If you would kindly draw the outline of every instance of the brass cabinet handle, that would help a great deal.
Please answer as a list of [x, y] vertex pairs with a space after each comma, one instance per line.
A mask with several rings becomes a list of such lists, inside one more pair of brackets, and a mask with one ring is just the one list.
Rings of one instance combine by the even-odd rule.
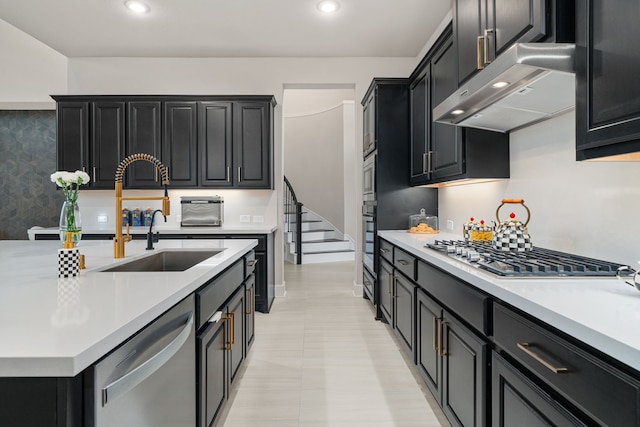
[[448, 323], [442, 320], [440, 321], [439, 342], [439, 356], [442, 357], [449, 355], [445, 351], [443, 343], [444, 330], [444, 326]]
[[236, 169], [238, 169], [238, 182], [241, 182], [242, 181], [241, 174], [241, 168], [240, 166]]
[[392, 289], [391, 296], [393, 298], [397, 298], [397, 296], [395, 292], [395, 289], [397, 285], [397, 277], [394, 275], [392, 275], [391, 288]]
[[390, 250], [382, 248], [379, 249], [379, 250], [381, 254], [385, 254], [390, 252]]
[[426, 159], [429, 153], [425, 152], [422, 157], [422, 173], [424, 174], [428, 173], [428, 162]]
[[96, 181], [96, 169], [95, 165], [92, 169], [92, 177], [94, 184]]
[[388, 274], [389, 278], [388, 287], [388, 292], [391, 297], [392, 294], [392, 290], [391, 285], [393, 278], [393, 274], [391, 273]]
[[[233, 334], [231, 335], [231, 339], [229, 339], [225, 345], [224, 350], [228, 350], [226, 351], [232, 350], [232, 346]], [[232, 318], [230, 315], [233, 313], [226, 313], [229, 315], [221, 317], [221, 320], [228, 321], [230, 324], [230, 329], [232, 328], [231, 321], [232, 323]]]
[[251, 260], [247, 262], [247, 266], [252, 267], [254, 267], [258, 262], [257, 258], [256, 260]]
[[248, 305], [249, 307], [247, 312], [244, 313], [248, 315], [254, 314], [253, 313], [253, 288], [249, 288], [248, 290], [249, 294], [248, 299]]
[[364, 286], [371, 286], [371, 282], [367, 281], [369, 280], [364, 280], [363, 282]]
[[442, 319], [440, 317], [434, 316], [433, 319], [433, 349], [436, 351], [440, 350], [439, 349], [438, 334], [438, 327], [439, 323]]
[[410, 264], [410, 262], [406, 260], [402, 259], [398, 260], [398, 262], [399, 263], [404, 266], [406, 266]]
[[229, 182], [230, 182], [230, 167], [227, 167], [226, 170], [226, 181]]
[[483, 66], [485, 66], [491, 63], [492, 61], [488, 58], [490, 57], [489, 52], [489, 42], [491, 35], [495, 32], [491, 29], [485, 29], [484, 32], [483, 41], [484, 51]]
[[524, 342], [526, 343], [517, 343], [517, 347], [524, 352], [530, 356], [538, 362], [556, 374], [561, 373], [565, 373], [569, 371], [566, 367], [556, 367], [542, 358], [539, 354], [535, 353], [531, 348], [531, 344]]
[[477, 39], [477, 69], [480, 70], [484, 69], [484, 59], [482, 58], [483, 50], [483, 49], [485, 45], [485, 40], [484, 36], [478, 36]]
[[427, 165], [427, 169], [428, 173], [433, 173], [433, 167], [432, 169], [433, 160], [432, 162], [433, 155], [434, 157], [433, 151], [429, 151], [428, 154]]
[[227, 313], [231, 316], [231, 345], [232, 347], [234, 343], [235, 345], [235, 312], [229, 312], [231, 313]]

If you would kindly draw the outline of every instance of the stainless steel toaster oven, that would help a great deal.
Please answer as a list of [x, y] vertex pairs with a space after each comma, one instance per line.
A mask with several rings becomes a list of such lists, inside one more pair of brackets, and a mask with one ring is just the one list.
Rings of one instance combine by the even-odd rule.
[[181, 197], [181, 226], [221, 226], [223, 223], [224, 210], [223, 205], [223, 198], [220, 196], [214, 196], [212, 197]]

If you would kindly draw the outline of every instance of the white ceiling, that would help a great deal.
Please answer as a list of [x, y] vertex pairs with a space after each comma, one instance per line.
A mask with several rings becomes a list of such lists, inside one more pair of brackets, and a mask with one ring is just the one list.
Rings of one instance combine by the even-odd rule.
[[0, 5], [0, 18], [68, 57], [384, 57], [414, 57], [418, 54], [450, 9], [451, 0], [339, 0], [341, 7], [334, 15], [322, 15], [317, 8], [317, 0], [144, 0], [152, 8], [148, 14], [134, 15], [124, 7], [124, 0], [1, 0]]

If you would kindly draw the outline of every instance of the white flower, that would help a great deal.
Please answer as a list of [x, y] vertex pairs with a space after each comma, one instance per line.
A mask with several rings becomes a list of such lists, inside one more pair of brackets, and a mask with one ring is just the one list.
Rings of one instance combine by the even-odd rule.
[[76, 184], [76, 189], [79, 185], [88, 183], [90, 179], [89, 175], [85, 172], [79, 170], [74, 172], [62, 171], [57, 171], [50, 176], [51, 181], [55, 183], [60, 187], [67, 188], [71, 187], [72, 184]]
[[90, 181], [90, 177], [87, 173], [83, 171], [78, 170], [74, 173], [77, 175], [77, 183], [80, 184], [85, 184], [89, 182]]

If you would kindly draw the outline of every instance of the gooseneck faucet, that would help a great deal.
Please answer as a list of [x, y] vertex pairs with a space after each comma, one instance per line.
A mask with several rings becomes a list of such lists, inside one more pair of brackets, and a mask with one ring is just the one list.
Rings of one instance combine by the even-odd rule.
[[[153, 243], [156, 242], [156, 244], [159, 240], [159, 234], [157, 231], [155, 237], [152, 232], [154, 222], [155, 214], [163, 211], [160, 209], [156, 209], [151, 215], [151, 219], [149, 229], [147, 236], [147, 245], [146, 250], [154, 250]], [[166, 223], [166, 216], [164, 216], [164, 220]]]
[[[123, 237], [122, 230], [121, 220], [122, 210], [122, 200], [162, 200], [162, 213], [165, 217], [170, 215], [170, 203], [167, 187], [169, 183], [167, 168], [156, 158], [148, 154], [137, 153], [129, 156], [123, 159], [116, 170], [115, 177], [115, 198], [116, 222], [114, 242], [114, 258], [123, 258], [125, 255], [125, 242], [131, 241], [132, 237], [129, 233], [129, 228], [127, 225], [127, 234]], [[164, 187], [164, 196], [132, 197], [122, 197], [122, 182], [125, 169], [132, 163], [140, 160], [147, 161], [153, 164], [160, 173], [162, 180], [162, 184]]]

